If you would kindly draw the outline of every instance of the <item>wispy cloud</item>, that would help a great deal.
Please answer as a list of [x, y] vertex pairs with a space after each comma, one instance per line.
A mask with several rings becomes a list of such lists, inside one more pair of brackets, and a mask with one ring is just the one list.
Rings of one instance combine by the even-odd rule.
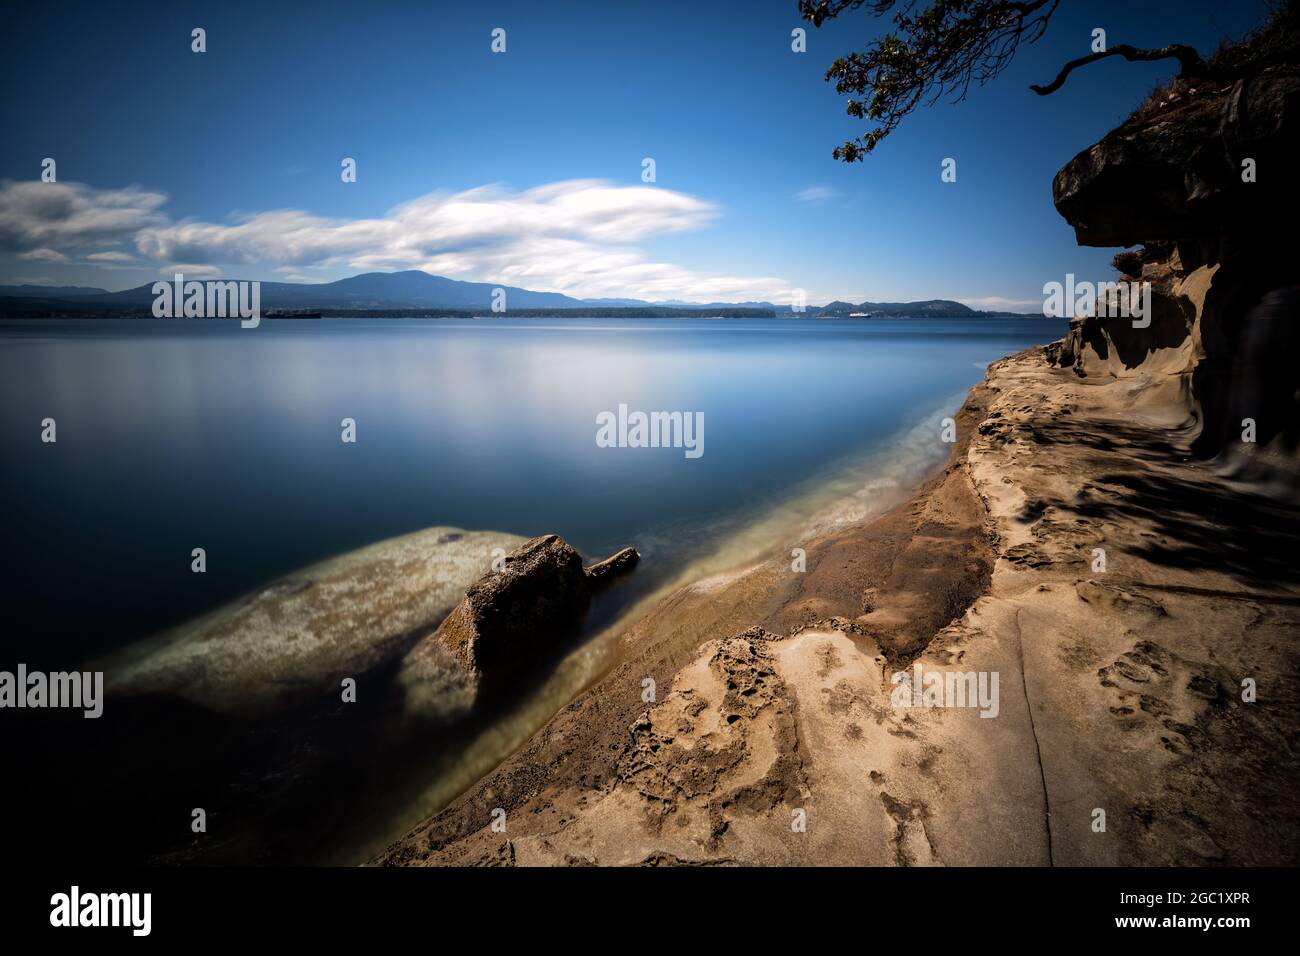
[[166, 222], [158, 210], [166, 201], [166, 195], [133, 187], [104, 191], [84, 184], [0, 180], [0, 250], [22, 253], [32, 253], [44, 248], [66, 252], [77, 248], [135, 238], [143, 228]]
[[1043, 304], [1043, 299], [1017, 299], [995, 296], [988, 296], [980, 298], [964, 298], [955, 300], [974, 309], [990, 311], [1014, 311], [1018, 312], [1035, 311], [1041, 311]]
[[381, 218], [344, 220], [316, 216], [300, 210], [278, 210], [255, 214], [233, 224], [189, 222], [142, 229], [136, 240], [141, 253], [153, 258], [236, 263], [345, 264], [361, 268], [418, 267], [432, 257], [460, 252], [472, 255], [479, 247], [541, 239], [561, 238], [587, 242], [629, 243], [652, 236], [700, 227], [716, 214], [713, 205], [670, 190], [611, 186], [600, 181], [574, 180], [516, 193], [492, 185], [454, 194], [431, 193], [398, 206]]
[[40, 247], [19, 254], [19, 258], [24, 260], [31, 261], [60, 263], [64, 263], [69, 261], [68, 257], [61, 253], [53, 249], [46, 247]]
[[[781, 277], [712, 274], [649, 258], [638, 242], [705, 227], [721, 215], [717, 206], [696, 197], [663, 188], [615, 185], [602, 180], [567, 180], [517, 192], [496, 184], [456, 193], [433, 192], [394, 207], [381, 217], [348, 219], [321, 216], [294, 208], [248, 214], [232, 222], [172, 221], [158, 211], [166, 196], [141, 190], [97, 190], [84, 184], [0, 183], [0, 248], [25, 252], [130, 240], [143, 258], [170, 270], [183, 263], [187, 272], [212, 274], [218, 266], [259, 267], [283, 272], [294, 281], [305, 281], [303, 269], [372, 271], [416, 269], [457, 278], [497, 282], [584, 297], [705, 300], [754, 298], [788, 303], [793, 283]], [[120, 261], [121, 253], [99, 252], [84, 257], [97, 262]]]
[[218, 278], [224, 276], [224, 270], [214, 265], [198, 263], [170, 263], [158, 268], [158, 275], [170, 278], [177, 273], [194, 278]]
[[839, 193], [831, 187], [820, 185], [814, 185], [806, 188], [796, 193], [793, 197], [799, 201], [808, 202], [822, 202], [839, 197]]

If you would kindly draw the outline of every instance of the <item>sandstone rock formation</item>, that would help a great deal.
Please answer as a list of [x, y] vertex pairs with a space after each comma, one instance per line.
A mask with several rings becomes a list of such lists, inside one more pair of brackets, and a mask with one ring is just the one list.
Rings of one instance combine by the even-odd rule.
[[601, 586], [629, 573], [634, 569], [640, 558], [639, 553], [630, 547], [622, 549], [606, 559], [586, 568], [586, 575], [592, 583]]
[[[1174, 83], [1102, 142], [1076, 157], [1055, 179], [1056, 203], [1085, 244], [1146, 244], [1117, 258], [1118, 269], [1153, 285], [1151, 326], [1096, 316], [1075, 320], [1065, 341], [997, 361], [957, 415], [959, 441], [947, 468], [903, 505], [872, 522], [807, 542], [807, 573], [790, 574], [786, 554], [676, 590], [625, 630], [622, 662], [468, 791], [374, 858], [384, 865], [1293, 865], [1300, 857], [1299, 704], [1289, 685], [1300, 664], [1300, 574], [1289, 557], [1300, 530], [1294, 492], [1235, 479], [1254, 469], [1285, 479], [1297, 437], [1297, 274], [1292, 247], [1263, 232], [1275, 215], [1290, 229], [1297, 204], [1287, 165], [1296, 140], [1297, 28], [1290, 12], [1248, 43], [1215, 56], [1211, 81]], [[1001, 676], [996, 720], [962, 707], [897, 707], [891, 698], [892, 675], [912, 665]], [[1241, 464], [1240, 418], [1258, 420], [1260, 454], [1230, 477], [1209, 458]], [[1241, 182], [1241, 159], [1257, 159], [1259, 182]], [[508, 836], [489, 825], [499, 809], [509, 814]]]
[[580, 554], [557, 535], [550, 534], [527, 541], [505, 556], [500, 568], [490, 571], [467, 589], [465, 595], [436, 630], [421, 640], [405, 658], [400, 676], [410, 709], [422, 712], [434, 707], [451, 690], [441, 678], [453, 666], [463, 677], [463, 685], [476, 695], [484, 684], [490, 689], [502, 688], [529, 666], [552, 656], [575, 637], [596, 590], [628, 570], [640, 559], [635, 549], [627, 548], [584, 571]]
[[[960, 443], [949, 466], [908, 502], [871, 523], [807, 543], [808, 570], [792, 574], [784, 553], [718, 581], [683, 586], [632, 624], [620, 640], [623, 661], [471, 789], [375, 857], [386, 865], [1286, 865], [1300, 859], [1300, 804], [1293, 795], [1300, 714], [1285, 681], [1299, 661], [1300, 579], [1284, 550], [1300, 535], [1300, 508], [1218, 475], [1190, 455], [1191, 430], [1170, 427], [1169, 410], [1138, 382], [1053, 369], [1037, 349], [995, 363], [957, 416]], [[970, 708], [899, 708], [891, 698], [892, 675], [918, 664], [933, 670], [1000, 675], [1000, 701], [994, 720]], [[1254, 701], [1242, 698], [1245, 678], [1273, 688]], [[508, 813], [505, 834], [491, 827], [498, 808]]]
[[[1053, 193], [1057, 209], [1075, 229], [1080, 244], [1109, 246], [1145, 244], [1143, 249], [1120, 254], [1115, 264], [1130, 278], [1152, 283], [1153, 309], [1150, 329], [1135, 328], [1130, 318], [1093, 315], [1073, 321], [1068, 337], [1053, 352], [1053, 361], [1082, 375], [1142, 379], [1159, 388], [1162, 398], [1176, 397], [1194, 420], [1193, 453], [1200, 458], [1250, 459], [1249, 474], [1293, 474], [1300, 435], [1300, 360], [1300, 274], [1291, 237], [1300, 209], [1300, 191], [1294, 188], [1289, 167], [1300, 143], [1300, 19], [1293, 4], [1254, 37], [1213, 57], [1208, 77], [1176, 80], [1154, 94], [1128, 121], [1070, 161], [1054, 178]], [[1255, 422], [1255, 442], [1242, 442], [1245, 419]]]

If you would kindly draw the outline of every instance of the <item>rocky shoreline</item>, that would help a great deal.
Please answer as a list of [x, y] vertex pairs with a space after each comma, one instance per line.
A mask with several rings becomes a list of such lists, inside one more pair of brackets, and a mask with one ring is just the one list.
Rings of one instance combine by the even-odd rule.
[[[1037, 348], [994, 364], [958, 415], [959, 441], [947, 466], [904, 504], [868, 524], [810, 543], [803, 575], [780, 555], [725, 580], [693, 584], [669, 596], [621, 637], [625, 660], [463, 796], [380, 854], [374, 863], [407, 865], [924, 864], [1294, 863], [1299, 815], [1287, 781], [1294, 779], [1297, 713], [1284, 685], [1299, 663], [1292, 638], [1300, 621], [1300, 587], [1285, 574], [1266, 581], [1230, 558], [1242, 529], [1280, 542], [1300, 530], [1295, 507], [1241, 487], [1191, 459], [1187, 441], [1172, 440], [1166, 407], [1147, 417], [1133, 409], [1133, 382], [1091, 382], [1048, 363], [1048, 350]], [[988, 721], [972, 710], [892, 706], [890, 674], [918, 663], [932, 671], [996, 672], [1002, 689], [998, 717]], [[1262, 690], [1252, 704], [1241, 700], [1241, 681], [1253, 675]], [[1236, 510], [1213, 512], [1206, 503], [1227, 496]], [[1243, 556], [1272, 542], [1240, 541]], [[647, 677], [659, 691], [653, 704], [644, 700]], [[1106, 551], [1105, 571], [1096, 571], [1096, 548]]]
[[[1285, 176], [1300, 109], [1300, 27], [1290, 13], [1247, 42], [1219, 53], [1208, 76], [1174, 80], [1055, 176], [1052, 198], [1081, 243], [1132, 246], [1114, 264], [1147, 307], [1136, 322], [1107, 291], [1079, 310], [1063, 340], [994, 362], [957, 411], [949, 459], [910, 496], [855, 500], [759, 558], [724, 549], [697, 579], [678, 579], [593, 636], [582, 628], [595, 594], [639, 560], [630, 547], [592, 566], [555, 534], [532, 539], [439, 526], [310, 566], [195, 621], [107, 656], [108, 694], [125, 715], [109, 741], [74, 763], [118, 793], [145, 779], [158, 807], [207, 793], [222, 838], [182, 842], [146, 801], [131, 807], [129, 852], [163, 863], [368, 861], [380, 865], [1293, 865], [1299, 860], [1300, 576], [1291, 552], [1300, 535], [1300, 293], [1291, 250], [1260, 227], [1271, 216], [1289, 223], [1298, 198]], [[908, 435], [911, 451], [949, 450], [927, 424]], [[162, 769], [148, 755], [165, 749], [176, 756]], [[397, 831], [437, 810], [376, 854]]]
[[[1290, 5], [1251, 37], [1214, 55], [1204, 71], [1157, 88], [1128, 120], [1066, 164], [1053, 181], [1053, 203], [1084, 245], [1129, 246], [1114, 266], [1142, 291], [1145, 315], [1129, 315], [1113, 288], [1080, 307], [1065, 340], [995, 362], [956, 416], [959, 439], [945, 468], [890, 513], [806, 543], [806, 571], [783, 555], [675, 590], [620, 635], [620, 663], [467, 792], [375, 857], [380, 865], [930, 865], [1294, 865], [1300, 858], [1299, 776], [1300, 576], [1290, 553], [1299, 535], [1300, 297], [1292, 249], [1264, 225], [1293, 222], [1298, 196], [1285, 173], [1300, 126], [1300, 21]], [[980, 708], [952, 690], [1000, 691]]]

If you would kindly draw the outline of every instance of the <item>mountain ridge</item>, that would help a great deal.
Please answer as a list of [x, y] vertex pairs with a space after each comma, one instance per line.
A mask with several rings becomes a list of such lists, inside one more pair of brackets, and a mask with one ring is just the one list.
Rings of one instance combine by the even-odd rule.
[[[263, 310], [336, 310], [359, 311], [402, 310], [492, 310], [496, 289], [504, 290], [504, 306], [507, 313], [528, 310], [653, 309], [678, 309], [689, 311], [716, 309], [772, 310], [773, 314], [834, 317], [863, 312], [876, 316], [960, 317], [1014, 315], [1019, 313], [977, 311], [953, 300], [932, 299], [905, 303], [852, 303], [836, 300], [825, 306], [808, 305], [800, 314], [787, 305], [753, 301], [692, 303], [681, 300], [657, 302], [626, 298], [579, 299], [557, 292], [542, 292], [496, 283], [456, 280], [415, 270], [393, 272], [367, 272], [326, 283], [261, 282], [261, 306]], [[0, 303], [9, 313], [23, 308], [85, 312], [145, 309], [152, 307], [154, 281], [114, 293], [91, 287], [68, 286], [48, 287], [29, 285], [0, 286]]]

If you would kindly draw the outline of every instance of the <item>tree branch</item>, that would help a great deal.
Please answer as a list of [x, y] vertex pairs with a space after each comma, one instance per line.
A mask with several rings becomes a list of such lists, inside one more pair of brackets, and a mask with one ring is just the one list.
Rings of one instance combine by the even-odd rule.
[[1207, 69], [1206, 64], [1194, 48], [1179, 43], [1156, 49], [1140, 49], [1123, 43], [1104, 51], [1079, 58], [1066, 64], [1053, 82], [1045, 86], [1031, 85], [1030, 89], [1040, 96], [1051, 94], [1063, 86], [1070, 73], [1077, 68], [1105, 58], [1118, 55], [1129, 61], [1150, 61], [1168, 58], [1177, 58], [1181, 65], [1180, 76], [1203, 75]]

